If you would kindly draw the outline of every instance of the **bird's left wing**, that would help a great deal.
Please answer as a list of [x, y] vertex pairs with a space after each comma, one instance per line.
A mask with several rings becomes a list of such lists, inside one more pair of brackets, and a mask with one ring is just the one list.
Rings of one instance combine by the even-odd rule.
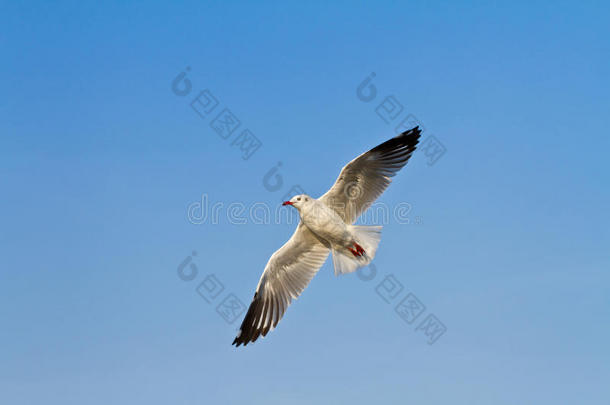
[[251, 304], [246, 314], [236, 338], [233, 342], [236, 346], [256, 341], [260, 335], [264, 336], [275, 327], [284, 314], [291, 301], [300, 295], [325, 261], [329, 253], [329, 249], [304, 225], [300, 223], [291, 238], [278, 250], [272, 255], [267, 264], [259, 282]]

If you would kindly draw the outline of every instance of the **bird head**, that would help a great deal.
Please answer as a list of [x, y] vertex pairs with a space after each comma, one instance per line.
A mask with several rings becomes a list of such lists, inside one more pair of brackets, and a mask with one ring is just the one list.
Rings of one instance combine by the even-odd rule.
[[312, 198], [309, 196], [305, 194], [300, 194], [302, 195], [297, 195], [293, 197], [289, 200], [284, 202], [282, 205], [291, 205], [298, 209], [302, 208], [305, 205], [311, 202]]

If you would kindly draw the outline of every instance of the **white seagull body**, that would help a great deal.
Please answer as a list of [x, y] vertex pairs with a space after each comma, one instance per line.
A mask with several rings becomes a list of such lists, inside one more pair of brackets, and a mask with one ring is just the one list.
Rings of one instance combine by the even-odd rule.
[[260, 279], [252, 302], [246, 314], [236, 338], [233, 342], [236, 346], [256, 341], [260, 335], [264, 336], [275, 327], [292, 301], [300, 295], [323, 264], [331, 251], [336, 275], [350, 273], [367, 264], [374, 258], [381, 235], [381, 226], [357, 226], [352, 223], [380, 196], [390, 183], [392, 178], [407, 162], [416, 148], [421, 131], [416, 127], [383, 143], [354, 159], [344, 167], [332, 188], [317, 200], [305, 194], [294, 197], [283, 203], [298, 208], [301, 220], [291, 238], [271, 256]]

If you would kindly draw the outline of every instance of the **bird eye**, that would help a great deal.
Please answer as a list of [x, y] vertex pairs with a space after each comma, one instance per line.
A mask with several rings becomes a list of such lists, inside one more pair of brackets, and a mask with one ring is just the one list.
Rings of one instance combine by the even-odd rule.
[[298, 196], [297, 201], [300, 201], [302, 199], [299, 197]]

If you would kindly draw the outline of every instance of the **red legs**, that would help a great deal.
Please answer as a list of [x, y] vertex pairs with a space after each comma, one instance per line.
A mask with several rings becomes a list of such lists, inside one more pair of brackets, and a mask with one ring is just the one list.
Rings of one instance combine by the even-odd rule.
[[365, 253], [364, 249], [358, 244], [355, 242], [353, 242], [353, 248], [347, 248], [351, 251], [354, 256], [359, 257], [363, 256]]
[[363, 256], [365, 253], [364, 249], [358, 244], [356, 243], [354, 243], [354, 245], [358, 254], [361, 256]]

